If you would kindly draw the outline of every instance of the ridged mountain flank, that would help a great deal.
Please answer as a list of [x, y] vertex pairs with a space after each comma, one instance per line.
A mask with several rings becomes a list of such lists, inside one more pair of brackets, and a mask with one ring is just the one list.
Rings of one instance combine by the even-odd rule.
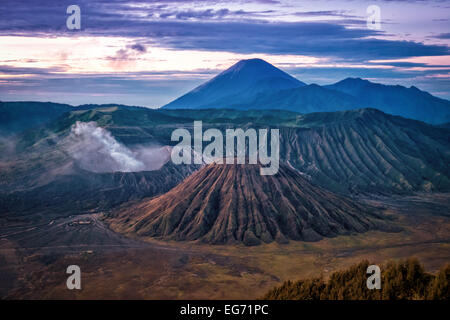
[[328, 113], [313, 113], [302, 116], [300, 128], [280, 128], [280, 146], [281, 158], [300, 171], [308, 175], [314, 183], [334, 192], [355, 194], [359, 193], [382, 194], [420, 192], [448, 192], [450, 188], [450, 133], [448, 129], [433, 127], [422, 122], [389, 115], [375, 109], [363, 109], [359, 110]]
[[110, 217], [111, 228], [126, 234], [170, 240], [187, 241], [199, 241], [212, 244], [224, 244], [243, 243], [248, 246], [275, 241], [283, 243], [289, 240], [316, 241], [326, 237], [331, 237], [343, 234], [366, 232], [371, 229], [388, 229], [383, 216], [374, 210], [349, 199], [314, 186], [297, 171], [286, 165], [281, 165], [277, 174], [272, 176], [260, 176], [259, 165], [241, 164], [209, 164], [187, 178], [180, 184], [165, 194], [121, 209]]

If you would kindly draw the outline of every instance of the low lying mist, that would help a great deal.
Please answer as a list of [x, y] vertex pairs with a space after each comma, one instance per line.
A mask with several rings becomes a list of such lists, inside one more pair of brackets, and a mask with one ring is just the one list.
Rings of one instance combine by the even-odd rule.
[[72, 127], [68, 140], [64, 145], [69, 154], [77, 163], [82, 168], [86, 170], [99, 173], [110, 172], [127, 172], [150, 171], [160, 169], [170, 158], [170, 147], [152, 146], [142, 146], [130, 148], [119, 142], [114, 138], [110, 132], [105, 129], [98, 126], [96, 122], [81, 122], [77, 121]]
[[10, 136], [2, 136], [0, 132], [0, 159], [10, 160], [16, 153], [16, 143], [17, 145], [16, 137], [12, 135]]

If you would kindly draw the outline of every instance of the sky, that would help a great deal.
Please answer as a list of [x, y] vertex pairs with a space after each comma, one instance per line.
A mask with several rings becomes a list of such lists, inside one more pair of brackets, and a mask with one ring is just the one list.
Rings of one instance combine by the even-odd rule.
[[[262, 58], [306, 83], [330, 84], [348, 77], [360, 77], [375, 82], [417, 87], [441, 98], [450, 99], [450, 1], [340, 0], [269, 0], [221, 1], [203, 0], [193, 1], [171, 0], [161, 1], [93, 0], [0, 0], [0, 101], [50, 101], [77, 105], [89, 103], [112, 103], [143, 106], [154, 108], [160, 107], [197, 86], [242, 59]], [[66, 23], [72, 12], [67, 13], [67, 7], [76, 4], [80, 9], [80, 29], [69, 29]], [[379, 30], [366, 23], [374, 5], [380, 10]]]

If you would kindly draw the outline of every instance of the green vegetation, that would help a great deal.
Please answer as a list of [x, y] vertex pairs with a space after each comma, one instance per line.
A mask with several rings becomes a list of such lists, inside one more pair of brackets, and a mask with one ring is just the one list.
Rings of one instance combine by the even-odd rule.
[[381, 290], [369, 290], [366, 285], [367, 277], [366, 271], [370, 263], [366, 260], [343, 271], [339, 271], [332, 274], [327, 282], [322, 277], [300, 280], [295, 282], [289, 281], [285, 281], [281, 286], [273, 288], [262, 298], [272, 300], [392, 300], [402, 299], [415, 300], [422, 300], [426, 299], [441, 300], [446, 300], [450, 299], [450, 264], [442, 268], [436, 276], [425, 272], [423, 267], [417, 259], [407, 259], [407, 260], [396, 262], [389, 262], [381, 267]]

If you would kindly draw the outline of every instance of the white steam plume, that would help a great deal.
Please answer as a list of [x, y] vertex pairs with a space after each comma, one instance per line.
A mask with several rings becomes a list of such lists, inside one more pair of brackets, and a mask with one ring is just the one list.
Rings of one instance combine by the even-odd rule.
[[170, 149], [167, 147], [146, 147], [142, 146], [138, 148], [130, 149], [116, 140], [109, 131], [97, 126], [96, 122], [81, 122], [77, 121], [72, 127], [68, 140], [65, 144], [70, 155], [76, 160], [80, 167], [86, 170], [94, 172], [132, 172], [157, 170], [169, 160], [170, 156]]

